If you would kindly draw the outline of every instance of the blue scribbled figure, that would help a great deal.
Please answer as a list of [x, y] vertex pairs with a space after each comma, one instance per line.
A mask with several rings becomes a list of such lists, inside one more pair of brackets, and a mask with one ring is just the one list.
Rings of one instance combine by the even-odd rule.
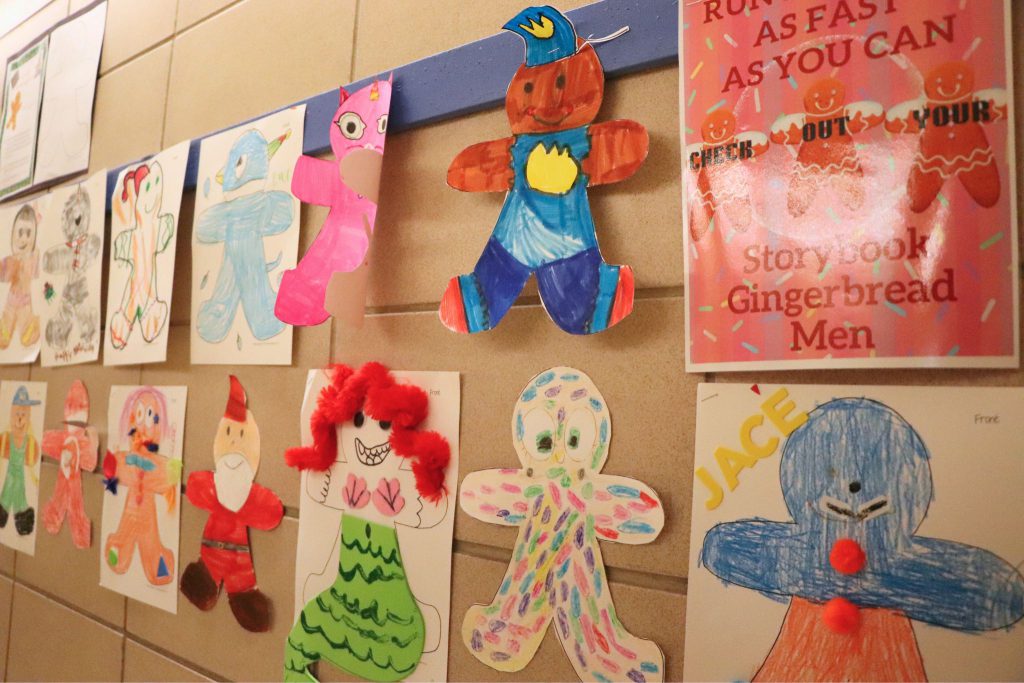
[[[958, 542], [916, 535], [933, 497], [928, 450], [913, 427], [888, 406], [866, 399], [845, 398], [827, 402], [810, 413], [808, 421], [789, 436], [781, 461], [781, 489], [793, 522], [783, 523], [756, 519], [719, 524], [706, 533], [700, 563], [724, 581], [791, 603], [781, 632], [754, 680], [924, 680], [926, 676], [910, 620], [969, 633], [1009, 628], [1024, 618], [1024, 577], [1011, 564], [989, 551]], [[849, 601], [853, 606], [853, 626], [845, 630], [826, 624], [829, 601]], [[835, 550], [844, 546], [858, 548], [856, 563], [845, 566]]]
[[210, 343], [219, 343], [226, 337], [232, 326], [240, 303], [252, 335], [258, 340], [267, 340], [279, 334], [286, 326], [273, 315], [276, 293], [271, 284], [269, 274], [280, 264], [280, 257], [267, 263], [262, 238], [283, 233], [291, 226], [293, 218], [293, 199], [289, 192], [262, 190], [269, 173], [270, 159], [290, 135], [290, 131], [268, 142], [258, 130], [249, 130], [242, 135], [230, 149], [226, 165], [218, 173], [216, 179], [222, 186], [226, 200], [207, 209], [196, 221], [196, 238], [200, 244], [224, 244], [223, 259], [212, 296], [201, 304], [196, 321], [199, 337]]

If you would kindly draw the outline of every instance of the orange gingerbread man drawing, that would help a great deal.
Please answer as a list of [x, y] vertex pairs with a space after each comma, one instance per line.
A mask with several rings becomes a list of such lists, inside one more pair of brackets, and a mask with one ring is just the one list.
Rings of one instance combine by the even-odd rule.
[[164, 496], [168, 511], [174, 510], [180, 485], [181, 461], [160, 453], [162, 442], [170, 441], [168, 431], [169, 418], [165, 397], [158, 389], [146, 386], [137, 389], [126, 399], [120, 421], [123, 450], [107, 453], [103, 465], [105, 487], [115, 495], [124, 495], [124, 508], [117, 530], [107, 538], [103, 554], [108, 564], [117, 575], [128, 572], [137, 546], [145, 577], [152, 585], [169, 584], [175, 578], [175, 552], [162, 544], [159, 534], [157, 505], [155, 499], [158, 494]]
[[924, 79], [924, 93], [920, 98], [899, 104], [886, 112], [885, 129], [893, 133], [920, 134], [920, 143], [908, 181], [908, 193], [911, 211], [918, 213], [927, 211], [949, 178], [957, 177], [967, 192], [978, 205], [988, 208], [998, 203], [1001, 191], [1000, 176], [994, 153], [982, 125], [1007, 119], [1008, 98], [1005, 90], [997, 88], [975, 91], [975, 78], [973, 68], [965, 62], [954, 61], [937, 66]]
[[702, 143], [690, 144], [686, 150], [689, 168], [696, 173], [696, 186], [700, 199], [691, 203], [689, 225], [692, 238], [697, 242], [709, 231], [716, 212], [720, 209], [724, 211], [734, 229], [744, 232], [749, 226], [753, 215], [749, 193], [750, 177], [743, 164], [765, 153], [769, 147], [768, 137], [760, 132], [750, 131], [737, 133], [737, 119], [732, 110], [723, 108], [711, 112], [701, 125]]
[[882, 123], [884, 116], [884, 109], [881, 104], [867, 100], [846, 104], [846, 86], [836, 78], [826, 77], [812, 84], [804, 96], [804, 113], [782, 116], [773, 125], [770, 138], [774, 144], [799, 145], [788, 196], [788, 212], [795, 218], [804, 215], [823, 186], [829, 181], [845, 206], [852, 210], [858, 210], [864, 203], [865, 195], [862, 183], [863, 171], [855, 146], [854, 136]]

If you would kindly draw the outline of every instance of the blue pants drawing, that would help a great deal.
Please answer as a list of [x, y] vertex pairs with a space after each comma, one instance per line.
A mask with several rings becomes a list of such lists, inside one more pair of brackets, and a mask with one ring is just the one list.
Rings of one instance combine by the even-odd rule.
[[[261, 341], [272, 338], [284, 330], [285, 324], [274, 316], [274, 303], [276, 295], [270, 284], [268, 271], [276, 267], [277, 263], [265, 264], [262, 239], [254, 234], [245, 239], [225, 242], [225, 254], [211, 299], [202, 303], [198, 312], [197, 329], [203, 339], [211, 343], [218, 343], [226, 337], [231, 328], [240, 304], [254, 338]], [[244, 288], [239, 288], [239, 282], [246, 283]]]

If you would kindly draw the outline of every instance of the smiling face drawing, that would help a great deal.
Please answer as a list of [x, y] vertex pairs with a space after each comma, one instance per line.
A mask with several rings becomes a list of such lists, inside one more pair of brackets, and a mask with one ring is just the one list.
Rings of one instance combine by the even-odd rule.
[[967, 63], [960, 61], [944, 63], [932, 70], [925, 79], [925, 92], [929, 100], [936, 102], [954, 102], [970, 97], [974, 91], [974, 75], [972, 67]]
[[12, 253], [18, 255], [28, 254], [36, 248], [37, 222], [34, 210], [27, 205], [19, 210], [12, 227], [11, 239]]
[[589, 124], [596, 118], [603, 98], [604, 78], [603, 69], [592, 46], [584, 44], [575, 55], [552, 62], [535, 66], [520, 66], [509, 85], [506, 100], [506, 111], [513, 134], [540, 133], [569, 129]]
[[812, 85], [805, 95], [804, 100], [805, 111], [809, 114], [819, 116], [836, 113], [845, 103], [846, 97], [844, 84], [837, 79], [829, 77], [821, 80]]
[[392, 447], [389, 440], [391, 432], [391, 422], [375, 420], [360, 410], [354, 416], [352, 420], [339, 426], [339, 447], [350, 470], [362, 476], [369, 477], [374, 474], [382, 476], [385, 472], [398, 469], [401, 464], [399, 458], [392, 457]]
[[727, 109], [718, 109], [707, 116], [701, 127], [702, 138], [706, 144], [715, 145], [724, 143], [732, 139], [735, 135], [737, 124], [736, 118], [732, 111]]
[[830, 539], [853, 538], [866, 547], [894, 549], [911, 536], [924, 517], [931, 498], [932, 488], [927, 450], [918, 434], [901, 416], [887, 406], [865, 399], [838, 399], [825, 404], [810, 413], [808, 421], [789, 437], [782, 457], [781, 480], [786, 505], [797, 523]]
[[155, 453], [159, 451], [159, 447], [163, 434], [165, 418], [163, 408], [163, 403], [157, 395], [151, 390], [142, 390], [134, 398], [127, 410], [127, 435], [130, 440], [132, 450], [138, 453], [150, 452]]

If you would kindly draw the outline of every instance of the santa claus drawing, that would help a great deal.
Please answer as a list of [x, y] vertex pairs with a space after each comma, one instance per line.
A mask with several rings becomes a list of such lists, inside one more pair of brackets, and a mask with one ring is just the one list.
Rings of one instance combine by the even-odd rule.
[[247, 408], [245, 391], [236, 377], [230, 375], [230, 393], [225, 413], [219, 424], [213, 445], [215, 470], [194, 472], [188, 478], [186, 494], [193, 505], [210, 513], [204, 529], [199, 560], [187, 566], [181, 578], [181, 591], [200, 610], [208, 611], [216, 604], [221, 586], [226, 590], [230, 607], [238, 623], [249, 631], [262, 632], [270, 629], [270, 602], [257, 586], [249, 535], [249, 528], [270, 530], [278, 526], [283, 516], [283, 504], [274, 492], [254, 482], [260, 459], [260, 436], [253, 414]]

